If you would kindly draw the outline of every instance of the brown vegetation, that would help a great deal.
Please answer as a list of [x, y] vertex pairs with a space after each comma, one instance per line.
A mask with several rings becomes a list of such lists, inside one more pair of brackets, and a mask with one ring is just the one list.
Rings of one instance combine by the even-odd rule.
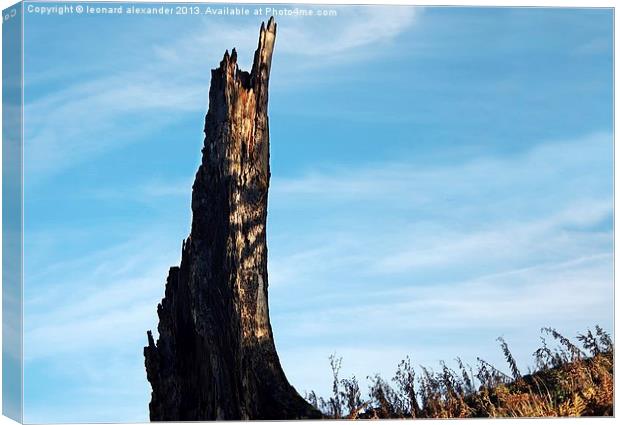
[[458, 371], [451, 369], [443, 362], [438, 373], [421, 366], [421, 374], [417, 376], [408, 357], [400, 363], [390, 383], [379, 376], [369, 377], [370, 385], [368, 397], [363, 398], [357, 378], [339, 379], [342, 359], [331, 355], [330, 360], [333, 377], [332, 395], [327, 399], [317, 396], [314, 390], [305, 396], [311, 404], [322, 411], [327, 417], [340, 419], [510, 417], [587, 416], [613, 416], [613, 343], [609, 334], [597, 325], [594, 332], [590, 331], [576, 336], [581, 348], [552, 328], [542, 328], [541, 333], [555, 340], [556, 346], [550, 349], [545, 338], [541, 335], [542, 346], [533, 353], [536, 363], [535, 370], [522, 375], [504, 339], [498, 338], [503, 353], [510, 370], [510, 376], [479, 357], [475, 371], [457, 358]]

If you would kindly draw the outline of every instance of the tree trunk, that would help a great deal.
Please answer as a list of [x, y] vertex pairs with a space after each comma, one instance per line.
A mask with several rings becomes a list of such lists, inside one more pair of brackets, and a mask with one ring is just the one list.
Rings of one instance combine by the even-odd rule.
[[165, 296], [158, 308], [159, 338], [156, 345], [149, 330], [148, 345], [144, 350], [147, 377], [153, 389], [149, 415], [152, 421], [318, 418], [321, 414], [305, 401], [287, 381], [276, 352], [269, 318], [266, 233], [267, 199], [270, 175], [269, 162], [269, 134], [267, 110], [269, 77], [277, 24], [271, 19], [261, 26], [258, 46], [250, 74], [238, 69], [236, 51], [226, 52], [219, 68], [212, 70], [202, 163], [197, 172], [193, 188], [192, 204], [193, 218], [190, 236], [183, 242], [181, 267], [171, 267], [166, 285]]

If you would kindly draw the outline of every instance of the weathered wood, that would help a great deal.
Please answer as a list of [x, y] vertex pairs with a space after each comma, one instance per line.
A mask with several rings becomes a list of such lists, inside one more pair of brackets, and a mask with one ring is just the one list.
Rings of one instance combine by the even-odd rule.
[[219, 68], [212, 70], [202, 163], [198, 170], [193, 187], [192, 206], [193, 218], [190, 236], [183, 242], [181, 266], [170, 268], [164, 298], [158, 307], [159, 337], [156, 345], [150, 332], [144, 352], [147, 375], [153, 389], [150, 410], [150, 420], [276, 419], [317, 418], [321, 415], [307, 403], [288, 382], [281, 367], [275, 347], [269, 318], [266, 231], [267, 199], [270, 176], [269, 161], [268, 84], [277, 25], [272, 18], [262, 27], [251, 73], [238, 70], [236, 51], [226, 52]]

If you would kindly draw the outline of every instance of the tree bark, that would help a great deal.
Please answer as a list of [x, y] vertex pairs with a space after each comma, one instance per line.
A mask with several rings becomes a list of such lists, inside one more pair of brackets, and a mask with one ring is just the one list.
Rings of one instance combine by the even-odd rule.
[[269, 159], [268, 87], [272, 56], [276, 34], [276, 25], [272, 17], [266, 27], [263, 22], [251, 72], [244, 72], [237, 67], [237, 51], [226, 52], [219, 68], [212, 70], [202, 163], [197, 172], [193, 187], [192, 204], [193, 218], [190, 236], [183, 242], [181, 265], [170, 268], [163, 300], [158, 306], [159, 338], [156, 344], [148, 331], [148, 345], [144, 350], [147, 377], [152, 387], [152, 399], [149, 406], [151, 420], [155, 421], [319, 418], [321, 414], [307, 403], [287, 381], [276, 351], [269, 317], [266, 232], [267, 199], [270, 176]]

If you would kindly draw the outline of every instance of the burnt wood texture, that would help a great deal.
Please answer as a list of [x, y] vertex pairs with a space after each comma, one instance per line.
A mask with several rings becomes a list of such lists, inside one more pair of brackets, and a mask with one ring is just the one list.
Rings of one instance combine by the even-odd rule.
[[211, 71], [208, 112], [205, 121], [205, 137], [201, 164], [196, 174], [192, 196], [193, 217], [190, 236], [183, 242], [180, 266], [170, 268], [163, 299], [157, 308], [159, 337], [156, 344], [150, 331], [144, 352], [147, 377], [152, 387], [152, 399], [149, 405], [151, 421], [157, 421], [319, 418], [321, 414], [306, 402], [289, 383], [283, 371], [276, 351], [269, 317], [266, 232], [267, 202], [270, 175], [269, 158], [268, 87], [272, 56], [276, 34], [276, 25], [272, 17], [267, 24], [262, 25], [251, 73], [238, 69], [236, 50], [225, 54], [218, 68]]

